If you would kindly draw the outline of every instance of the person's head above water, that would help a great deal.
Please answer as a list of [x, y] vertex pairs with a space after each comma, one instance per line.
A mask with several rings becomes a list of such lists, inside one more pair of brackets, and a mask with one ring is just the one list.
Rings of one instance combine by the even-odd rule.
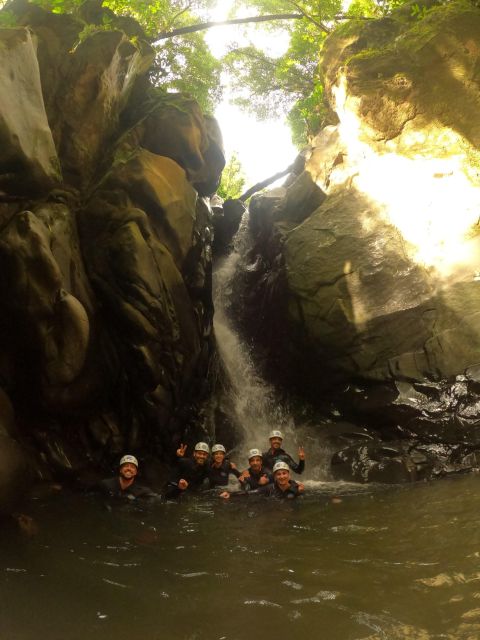
[[283, 433], [279, 430], [272, 430], [270, 433], [269, 437], [270, 445], [272, 449], [278, 449], [281, 447], [283, 439]]
[[249, 465], [253, 471], [260, 471], [263, 463], [263, 459], [261, 451], [258, 449], [250, 449], [248, 456]]
[[132, 455], [125, 455], [120, 459], [119, 466], [119, 473], [124, 479], [128, 480], [132, 479], [137, 475], [139, 463], [136, 457]]
[[215, 444], [212, 448], [211, 450], [214, 463], [218, 464], [220, 465], [224, 460], [226, 456], [226, 450], [224, 446], [220, 444]]
[[210, 452], [210, 449], [208, 444], [204, 442], [198, 442], [195, 446], [193, 454], [195, 461], [199, 464], [203, 465], [206, 461]]
[[288, 486], [290, 481], [290, 469], [289, 465], [282, 461], [277, 461], [273, 467], [273, 471], [274, 479], [275, 483], [281, 488]]

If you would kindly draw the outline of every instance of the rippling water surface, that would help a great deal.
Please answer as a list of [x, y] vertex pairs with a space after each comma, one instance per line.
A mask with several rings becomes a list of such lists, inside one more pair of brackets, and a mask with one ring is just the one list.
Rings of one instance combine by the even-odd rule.
[[39, 523], [38, 535], [23, 539], [13, 527], [4, 526], [0, 554], [0, 638], [11, 640], [120, 639], [167, 640], [273, 640], [284, 636], [294, 640], [317, 638], [333, 640], [414, 638], [480, 638], [480, 527], [476, 519], [480, 509], [480, 478], [471, 476], [454, 480], [392, 488], [316, 483], [302, 501], [283, 503], [261, 498], [237, 498], [226, 504], [210, 497], [199, 497], [177, 504], [160, 504], [146, 508], [123, 504], [108, 510], [99, 499], [65, 494], [29, 505], [29, 512]]

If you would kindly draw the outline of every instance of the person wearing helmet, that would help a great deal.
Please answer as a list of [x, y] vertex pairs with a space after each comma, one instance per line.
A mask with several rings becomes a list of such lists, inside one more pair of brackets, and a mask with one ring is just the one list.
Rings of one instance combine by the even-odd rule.
[[166, 488], [165, 497], [169, 499], [180, 497], [186, 490], [195, 491], [201, 489], [203, 485], [208, 477], [208, 464], [207, 462], [210, 450], [209, 445], [204, 442], [199, 442], [195, 445], [192, 459], [184, 457], [186, 452], [187, 446], [182, 444], [177, 451], [177, 457], [176, 464]]
[[136, 480], [139, 464], [137, 458], [132, 455], [124, 455], [119, 462], [119, 469], [118, 476], [101, 481], [100, 485], [100, 490], [105, 494], [113, 498], [122, 498], [132, 500], [139, 498], [152, 498], [157, 496], [150, 488], [140, 485]]
[[304, 485], [290, 478], [290, 466], [285, 462], [280, 460], [275, 463], [273, 467], [273, 483], [259, 488], [258, 493], [268, 496], [284, 499], [295, 499], [304, 492]]
[[270, 471], [264, 467], [262, 454], [259, 449], [250, 449], [248, 458], [249, 466], [240, 476], [239, 479], [241, 485], [244, 490], [249, 491], [254, 490], [269, 483], [273, 482], [273, 477]]
[[235, 465], [235, 464], [226, 459], [226, 451], [224, 446], [220, 444], [216, 444], [211, 448], [212, 456], [212, 461], [209, 467], [208, 474], [209, 483], [211, 488], [218, 486], [227, 486], [228, 484], [230, 473], [236, 477], [239, 478], [240, 474]]
[[284, 461], [295, 473], [299, 474], [303, 473], [305, 466], [305, 454], [303, 446], [298, 448], [299, 461], [297, 464], [290, 455], [282, 448], [283, 436], [282, 432], [278, 430], [272, 430], [269, 436], [270, 446], [269, 450], [263, 454], [263, 459], [264, 465], [267, 469], [272, 470], [274, 465], [277, 461]]

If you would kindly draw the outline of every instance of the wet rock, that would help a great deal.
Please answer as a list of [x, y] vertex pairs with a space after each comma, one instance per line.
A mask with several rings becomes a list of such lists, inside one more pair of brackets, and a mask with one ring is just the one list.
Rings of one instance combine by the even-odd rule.
[[[105, 316], [111, 324], [110, 334], [125, 370], [129, 372], [128, 382], [136, 402], [148, 413], [150, 404], [158, 399], [164, 413], [166, 407], [174, 407], [177, 400], [176, 390], [187, 388], [201, 351], [200, 336], [193, 307], [184, 281], [169, 251], [160, 241], [146, 213], [138, 209], [104, 209], [100, 199], [93, 203], [82, 221], [82, 232], [89, 273], [98, 297], [102, 301]], [[153, 392], [160, 387], [168, 391], [168, 401]]]
[[4, 435], [0, 435], [0, 514], [6, 514], [11, 513], [17, 502], [21, 499], [32, 480], [32, 478], [27, 461], [22, 449], [16, 441]]
[[130, 206], [151, 211], [155, 234], [170, 251], [180, 270], [193, 241], [193, 230], [195, 222], [197, 194], [187, 180], [185, 171], [175, 162], [168, 158], [150, 152], [144, 149], [140, 149], [129, 154], [124, 161], [120, 154], [113, 169], [100, 186], [101, 190], [122, 191], [128, 195]]
[[331, 467], [333, 476], [337, 479], [359, 482], [402, 483], [415, 481], [430, 478], [441, 473], [441, 465], [445, 466], [445, 459], [440, 462], [441, 457], [434, 455], [432, 451], [417, 449], [405, 442], [393, 442], [386, 444], [377, 441], [355, 446], [351, 446], [334, 454]]
[[[480, 36], [480, 10], [471, 3], [441, 3], [421, 21], [402, 10], [376, 22], [355, 20], [336, 29], [327, 40], [322, 61], [333, 125], [324, 129], [306, 152], [305, 170], [324, 194], [312, 208], [303, 174], [279, 188], [252, 198], [250, 210], [251, 248], [236, 283], [236, 314], [246, 334], [257, 342], [256, 355], [266, 372], [284, 388], [309, 399], [319, 410], [328, 396], [346, 420], [357, 421], [390, 441], [414, 439], [420, 444], [456, 447], [477, 447], [479, 388], [477, 367], [480, 360], [480, 288], [475, 277], [480, 245], [476, 215], [480, 204], [478, 173], [479, 125], [473, 114], [480, 108], [478, 74], [480, 50], [472, 45]], [[460, 207], [457, 194], [463, 193]]]
[[205, 116], [205, 120], [208, 142], [208, 146], [203, 154], [204, 162], [202, 169], [198, 172], [191, 176], [193, 184], [200, 196], [210, 196], [216, 192], [220, 184], [221, 176], [226, 163], [222, 134], [218, 123], [215, 118]]
[[246, 206], [242, 201], [227, 199], [219, 207], [218, 200], [216, 205], [213, 209], [214, 214], [213, 219], [214, 234], [213, 251], [215, 256], [225, 255], [230, 251], [233, 238], [239, 228], [243, 216], [246, 210]]
[[58, 142], [56, 134], [56, 124], [62, 116], [58, 112], [56, 100], [58, 92], [62, 92], [68, 65], [68, 61], [71, 57], [71, 52], [79, 39], [79, 34], [84, 28], [84, 22], [71, 15], [52, 13], [35, 4], [31, 4], [26, 0], [13, 0], [9, 2], [8, 11], [13, 13], [19, 26], [25, 26], [34, 33], [37, 44], [37, 56], [40, 73], [42, 92], [49, 123], [55, 141]]
[[141, 45], [134, 45], [121, 31], [101, 31], [94, 33], [76, 48], [66, 76], [59, 107], [62, 114], [62, 121], [57, 124], [60, 154], [62, 165], [72, 183], [86, 186], [91, 179], [95, 178], [100, 164], [105, 163], [105, 155], [111, 144], [111, 140], [118, 131], [119, 116], [126, 104], [137, 77], [143, 75], [151, 64], [153, 57], [153, 51], [144, 49]]
[[328, 423], [322, 430], [322, 435], [327, 439], [329, 443], [335, 446], [341, 446], [346, 444], [350, 444], [358, 443], [363, 441], [367, 442], [375, 440], [376, 436], [375, 432], [369, 430], [352, 423], [344, 422], [339, 422], [337, 423]]
[[91, 420], [88, 426], [88, 430], [95, 443], [101, 447], [103, 451], [107, 451], [112, 455], [120, 455], [124, 447], [124, 440], [118, 426], [115, 421], [114, 416], [110, 415], [101, 415]]
[[154, 154], [167, 157], [173, 160], [193, 179], [204, 167], [204, 154], [210, 145], [206, 122], [199, 106], [195, 100], [180, 96], [168, 95], [170, 96], [157, 95], [155, 105], [143, 121], [139, 132], [140, 140], [143, 146]]
[[0, 433], [1, 435], [13, 437], [16, 433], [16, 429], [14, 409], [8, 396], [3, 389], [0, 388]]
[[334, 455], [331, 462], [331, 468], [334, 479], [361, 482], [400, 483], [416, 480], [416, 466], [401, 448], [396, 448], [392, 446], [387, 447], [381, 444], [370, 444], [341, 450]]
[[[1, 284], [5, 307], [10, 317], [23, 325], [27, 335], [22, 339], [29, 345], [33, 366], [39, 369], [39, 376], [45, 385], [60, 385], [69, 383], [79, 376], [85, 362], [90, 332], [88, 315], [80, 301], [63, 288], [63, 277], [50, 247], [50, 231], [32, 212], [26, 211], [13, 217], [8, 225], [0, 235], [0, 259], [4, 275]], [[15, 298], [8, 295], [15, 287]]]
[[[455, 443], [451, 444], [439, 442], [422, 443], [417, 440], [401, 440], [386, 442], [376, 441], [359, 443], [357, 438], [357, 443], [341, 449], [333, 455], [331, 463], [332, 474], [335, 478], [347, 481], [364, 482], [400, 483], [424, 480], [428, 480], [448, 475], [470, 472], [479, 468], [479, 446], [473, 447]], [[423, 432], [421, 437], [426, 437]]]
[[289, 184], [286, 188], [285, 196], [281, 201], [279, 206], [275, 208], [274, 220], [283, 220], [294, 223], [300, 223], [307, 219], [312, 212], [320, 206], [327, 196], [317, 185], [308, 171], [303, 171], [300, 175], [296, 176]]
[[467, 380], [470, 388], [473, 393], [480, 394], [480, 364], [472, 366], [466, 369], [465, 374]]
[[2, 149], [0, 160], [0, 190], [12, 194], [24, 193], [29, 190], [45, 192], [61, 179], [60, 167], [44, 106], [39, 68], [36, 53], [36, 43], [29, 30], [24, 28], [0, 29], [0, 137]]
[[342, 138], [337, 126], [329, 125], [324, 128], [315, 138], [312, 142], [311, 148], [308, 151], [308, 156], [305, 167], [312, 179], [323, 191], [327, 192], [332, 184], [342, 184], [349, 176], [348, 172], [345, 176], [344, 160], [348, 152], [346, 143]]
[[[0, 221], [0, 385], [9, 395], [0, 394], [0, 435], [21, 435], [20, 452], [29, 450], [29, 464], [41, 478], [85, 476], [128, 447], [166, 458], [174, 440], [182, 435], [190, 421], [196, 434], [214, 433], [204, 405], [214, 385], [211, 279], [212, 212], [205, 196], [216, 189], [224, 163], [223, 144], [217, 122], [203, 114], [198, 104], [188, 96], [168, 94], [149, 85], [147, 74], [154, 53], [136, 22], [116, 15], [94, 0], [84, 3], [76, 16], [57, 15], [22, 0], [13, 0], [8, 4], [21, 28], [0, 30], [1, 83], [5, 84], [0, 97], [0, 138], [5, 138], [0, 161]], [[105, 15], [116, 30], [103, 28]], [[102, 28], [85, 28], [85, 22]]]

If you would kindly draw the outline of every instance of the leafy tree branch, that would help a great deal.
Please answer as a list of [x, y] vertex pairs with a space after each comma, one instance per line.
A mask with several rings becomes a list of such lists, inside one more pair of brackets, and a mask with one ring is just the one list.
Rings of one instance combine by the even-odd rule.
[[305, 17], [302, 13], [297, 14], [291, 13], [289, 14], [277, 14], [256, 16], [252, 16], [244, 18], [236, 18], [223, 21], [213, 21], [195, 24], [159, 33], [155, 40], [158, 41], [170, 38], [177, 36], [189, 34], [200, 31], [204, 31], [212, 28], [221, 26], [245, 24], [250, 23], [254, 24], [256, 23], [269, 22], [283, 20], [290, 20], [301, 19]]

